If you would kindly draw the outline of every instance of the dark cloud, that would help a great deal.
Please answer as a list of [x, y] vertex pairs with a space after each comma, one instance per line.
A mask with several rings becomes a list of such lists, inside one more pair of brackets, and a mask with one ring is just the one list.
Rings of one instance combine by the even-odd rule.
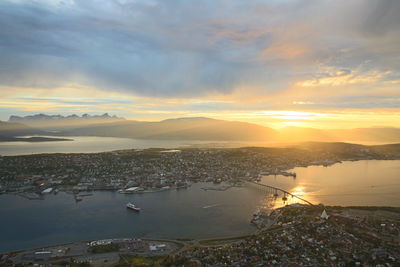
[[399, 68], [399, 0], [351, 1], [272, 1], [156, 1], [127, 0], [98, 1], [94, 0], [78, 1], [38, 1], [1, 1], [0, 6], [0, 82], [4, 85], [45, 88], [50, 88], [73, 83], [143, 95], [163, 97], [196, 96], [211, 93], [228, 93], [238, 87], [251, 86], [262, 87], [269, 93], [290, 87], [294, 79], [308, 77], [319, 77], [321, 65], [337, 68], [334, 74], [328, 72], [324, 75], [336, 76], [345, 75], [369, 61], [369, 69], [398, 72]]

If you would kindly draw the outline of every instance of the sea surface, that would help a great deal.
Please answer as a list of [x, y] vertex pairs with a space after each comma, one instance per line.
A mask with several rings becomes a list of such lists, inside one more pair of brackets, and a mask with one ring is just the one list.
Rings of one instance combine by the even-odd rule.
[[[162, 140], [147, 140], [111, 137], [94, 137], [72, 136], [44, 136], [47, 137], [62, 138], [73, 139], [73, 141], [61, 141], [39, 142], [0, 142], [0, 155], [7, 156], [33, 154], [48, 153], [93, 153], [117, 150], [128, 149], [164, 148], [174, 148], [184, 146], [190, 143], [186, 141]], [[27, 138], [32, 136], [23, 136]]]
[[297, 174], [296, 178], [279, 175], [264, 176], [260, 182], [286, 190], [310, 201], [314, 204], [322, 203], [326, 205], [359, 206], [393, 206], [400, 207], [400, 160], [363, 160], [359, 161], [347, 161], [327, 167], [319, 166], [300, 167], [289, 170]]
[[[75, 136], [40, 136], [42, 137], [71, 139], [74, 141], [56, 141], [34, 142], [0, 142], [0, 156], [9, 156], [48, 153], [94, 153], [118, 150], [129, 149], [165, 148], [168, 149], [173, 148], [198, 146], [199, 147], [241, 147], [249, 145], [254, 145], [255, 143], [232, 142], [222, 141], [207, 141], [185, 140], [155, 140], [137, 139], [110, 137]], [[33, 137], [31, 136], [20, 136], [23, 137]]]
[[[256, 209], [283, 206], [282, 195], [276, 198], [253, 186], [237, 187], [223, 191], [205, 190], [201, 188], [215, 185], [208, 183], [194, 183], [190, 188], [143, 194], [121, 194], [109, 191], [99, 191], [77, 203], [71, 195], [64, 193], [45, 195], [44, 200], [30, 200], [14, 195], [0, 195], [0, 252], [85, 240], [90, 240], [117, 237], [199, 238], [223, 237], [253, 233], [256, 229], [249, 223]], [[282, 188], [305, 198], [316, 204], [343, 205], [400, 206], [400, 160], [382, 161], [365, 161], [345, 162], [328, 167], [314, 166], [293, 169], [297, 174], [297, 179], [281, 176], [266, 176], [262, 178], [263, 183]], [[131, 201], [143, 210], [139, 213], [129, 210], [124, 206]], [[290, 196], [287, 202], [297, 202]]]
[[[215, 141], [211, 140], [207, 141], [187, 140], [156, 140], [136, 139], [112, 137], [77, 136], [76, 136], [40, 136], [42, 137], [71, 139], [74, 141], [56, 141], [34, 142], [0, 142], [0, 156], [10, 156], [31, 154], [52, 153], [94, 153], [118, 150], [127, 149], [167, 148], [165, 149], [190, 147], [221, 148], [234, 148], [247, 146], [280, 147], [289, 145], [291, 144], [277, 143], [243, 142], [235, 141]], [[364, 143], [359, 144], [370, 145], [383, 144], [381, 143]], [[32, 136], [20, 136], [23, 137], [34, 137]]]

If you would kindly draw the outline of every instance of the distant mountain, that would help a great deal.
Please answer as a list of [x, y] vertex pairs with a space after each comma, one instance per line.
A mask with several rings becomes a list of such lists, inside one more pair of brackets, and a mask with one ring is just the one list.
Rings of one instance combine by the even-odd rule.
[[30, 115], [22, 117], [13, 115], [10, 116], [9, 121], [10, 122], [30, 121], [41, 120], [63, 120], [68, 119], [66, 120], [84, 119], [88, 120], [93, 119], [123, 119], [116, 116], [117, 115], [111, 116], [107, 113], [105, 113], [101, 115], [95, 115], [83, 114], [81, 117], [75, 114], [70, 115], [66, 116], [58, 115], [47, 115], [42, 113], [40, 114]]
[[255, 124], [242, 122], [218, 120], [214, 119], [199, 117], [194, 118], [187, 118], [169, 119], [158, 122], [154, 122], [132, 121], [128, 120], [111, 123], [106, 123], [84, 126], [62, 132], [62, 134], [69, 135], [103, 136], [145, 139], [180, 140], [234, 141], [242, 141], [272, 143], [283, 143], [306, 142], [310, 141], [319, 142], [345, 142], [374, 143], [391, 143], [400, 142], [400, 128], [365, 128], [345, 130], [326, 130], [309, 128], [289, 127], [277, 130]]
[[112, 122], [121, 121], [125, 119], [114, 116], [110, 116], [107, 112], [102, 115], [94, 115], [84, 114], [81, 116], [74, 114], [68, 116], [39, 114], [26, 116], [22, 117], [13, 115], [9, 118], [8, 122], [16, 122], [25, 124], [30, 126], [35, 127], [53, 130], [58, 130], [73, 127], [78, 127], [82, 125], [97, 124], [97, 123]]
[[[229, 121], [200, 117], [169, 119], [157, 122], [127, 120], [106, 114], [92, 116], [85, 114], [81, 116], [73, 115], [68, 116], [39, 114], [25, 117], [11, 116], [9, 123], [14, 123], [14, 130], [6, 130], [10, 132], [15, 131], [16, 135], [43, 134], [43, 129], [46, 135], [50, 135], [48, 131], [58, 131], [52, 135], [83, 136], [122, 137], [139, 139], [182, 140], [227, 141], [254, 142], [261, 144], [284, 144], [304, 142], [348, 142], [369, 144], [388, 143], [400, 143], [400, 128], [385, 128], [385, 127], [325, 130], [320, 129], [293, 127], [288, 127], [278, 130], [251, 123], [233, 121]], [[0, 136], [3, 132], [0, 128]], [[15, 136], [11, 134], [6, 136]]]
[[170, 119], [158, 122], [123, 121], [121, 122], [100, 124], [77, 128], [69, 131], [63, 132], [63, 134], [74, 135], [105, 136], [135, 138], [146, 139], [180, 140], [235, 141], [258, 141], [267, 142], [276, 138], [277, 131], [269, 128], [254, 124], [242, 122], [236, 122], [212, 119], [208, 118], [181, 118], [177, 119]]
[[48, 135], [49, 133], [45, 131], [38, 129], [30, 127], [26, 125], [20, 123], [16, 123], [6, 122], [0, 121], [0, 136], [5, 137], [25, 136], [26, 135]]
[[354, 141], [373, 142], [378, 142], [376, 141], [383, 142], [394, 143], [400, 141], [400, 128], [380, 127], [374, 127], [372, 128], [358, 128], [354, 129], [334, 130], [329, 131], [331, 135], [340, 140], [354, 142]]
[[57, 141], [55, 142], [66, 141], [73, 141], [73, 139], [58, 138], [46, 137], [35, 137], [37, 136], [31, 137], [26, 137], [20, 138], [22, 137], [17, 137], [1, 136], [0, 134], [0, 142], [28, 142], [32, 143], [43, 142], [52, 142]]
[[279, 137], [280, 141], [285, 142], [305, 142], [309, 141], [320, 142], [325, 142], [338, 141], [335, 137], [331, 135], [329, 131], [318, 129], [311, 128], [293, 127], [286, 127], [279, 130]]
[[383, 142], [388, 143], [393, 143], [400, 142], [400, 128], [381, 127], [367, 128], [345, 129], [332, 129], [326, 130], [309, 128], [291, 127], [280, 129], [279, 134], [281, 140], [291, 140], [297, 142], [305, 142], [310, 141], [319, 142], [353, 142], [372, 143], [376, 142], [381, 143]]

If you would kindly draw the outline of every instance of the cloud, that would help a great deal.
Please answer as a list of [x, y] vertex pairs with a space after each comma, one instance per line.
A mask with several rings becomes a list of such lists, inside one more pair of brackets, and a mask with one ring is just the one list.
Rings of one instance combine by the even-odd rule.
[[[371, 85], [369, 91], [378, 91], [387, 86], [396, 86], [400, 76], [400, 37], [399, 20], [400, 4], [397, 0], [312, 1], [304, 0], [244, 1], [207, 1], [115, 0], [107, 1], [89, 0], [83, 1], [61, 0], [11, 1], [5, 0], [0, 3], [0, 82], [2, 87], [24, 87], [50, 90], [72, 84], [135, 95], [164, 98], [189, 98], [213, 95], [230, 95], [244, 88], [257, 88], [256, 92], [249, 90], [245, 94], [275, 95], [302, 86], [309, 85], [320, 91], [321, 86], [331, 94], [338, 97], [342, 90], [328, 89], [329, 85], [345, 86], [363, 83]], [[287, 102], [321, 102], [319, 98], [311, 101], [299, 96], [300, 100], [292, 99]]]

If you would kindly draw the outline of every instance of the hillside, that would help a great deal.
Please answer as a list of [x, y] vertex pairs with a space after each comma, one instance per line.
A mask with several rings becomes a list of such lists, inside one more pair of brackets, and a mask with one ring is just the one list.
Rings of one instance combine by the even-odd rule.
[[286, 127], [279, 130], [279, 140], [282, 142], [305, 142], [309, 141], [320, 142], [327, 142], [338, 141], [341, 139], [337, 139], [331, 132], [325, 130], [309, 128], [295, 127]]
[[374, 142], [378, 141], [382, 142], [393, 143], [400, 141], [400, 128], [395, 128], [376, 127], [372, 128], [358, 128], [354, 129], [334, 130], [330, 130], [331, 135], [338, 140], [349, 141], [355, 141]]
[[309, 128], [291, 127], [287, 127], [279, 130], [279, 140], [282, 142], [286, 141], [295, 142], [306, 142], [310, 141], [319, 142], [344, 142], [367, 143], [393, 143], [400, 142], [400, 128], [387, 128], [383, 127], [375, 128], [367, 128], [345, 129], [330, 129], [326, 130]]
[[333, 130], [327, 130], [308, 128], [292, 127], [288, 127], [278, 130], [274, 130], [270, 128], [255, 124], [243, 122], [219, 120], [199, 117], [201, 118], [188, 118], [170, 119], [157, 122], [151, 122], [124, 120], [119, 122], [95, 124], [70, 129], [60, 134], [65, 135], [103, 136], [145, 139], [180, 140], [237, 141], [262, 142], [269, 143], [282, 143], [305, 142], [313, 141], [316, 142], [328, 142], [391, 143], [400, 142], [400, 128], [368, 128]]
[[[288, 127], [278, 130], [251, 123], [233, 121], [229, 121], [200, 117], [169, 119], [157, 122], [127, 120], [106, 114], [99, 116], [85, 115], [81, 117], [74, 115], [63, 117], [58, 115], [52, 116], [42, 114], [17, 118], [15, 116], [9, 119], [27, 121], [28, 124], [9, 122], [3, 122], [0, 126], [0, 135], [5, 136], [32, 135], [83, 136], [117, 137], [141, 139], [180, 140], [221, 141], [257, 142], [261, 144], [283, 144], [305, 142], [346, 142], [370, 144], [395, 143], [400, 142], [400, 128], [373, 128], [339, 129], [329, 130], [295, 127]], [[49, 133], [50, 129], [58, 133]]]
[[181, 119], [170, 119], [158, 122], [150, 122], [128, 121], [100, 124], [78, 128], [64, 132], [61, 134], [72, 135], [107, 136], [147, 139], [180, 140], [178, 139], [191, 140], [240, 141], [240, 140], [251, 141], [267, 141], [276, 139], [277, 132], [269, 128], [253, 124], [242, 122], [234, 122], [204, 118], [185, 118]]
[[23, 136], [26, 135], [48, 135], [49, 133], [45, 131], [31, 127], [28, 126], [20, 123], [15, 123], [0, 121], [0, 136], [5, 137]]

